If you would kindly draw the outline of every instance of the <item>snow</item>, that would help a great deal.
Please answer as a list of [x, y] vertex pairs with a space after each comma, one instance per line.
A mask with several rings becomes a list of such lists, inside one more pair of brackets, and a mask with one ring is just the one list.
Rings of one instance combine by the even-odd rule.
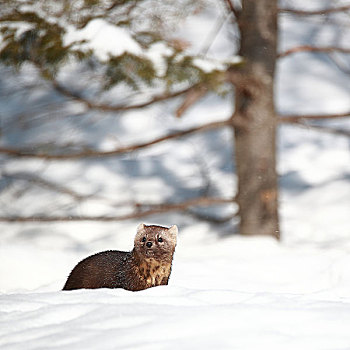
[[[132, 348], [139, 349], [217, 348], [224, 349], [254, 349], [258, 346], [274, 349], [347, 349], [350, 342], [349, 326], [350, 318], [350, 274], [347, 268], [350, 262], [349, 250], [341, 252], [337, 249], [322, 249], [284, 246], [268, 238], [213, 238], [206, 232], [209, 228], [204, 225], [194, 225], [180, 235], [179, 245], [175, 256], [173, 272], [169, 285], [153, 288], [139, 292], [130, 292], [122, 290], [83, 290], [60, 292], [64, 279], [56, 280], [52, 273], [59, 275], [56, 265], [58, 261], [69, 271], [73, 259], [64, 258], [64, 253], [31, 250], [31, 253], [22, 255], [22, 260], [34, 261], [42, 268], [35, 271], [55, 281], [51, 285], [33, 290], [8, 292], [1, 295], [0, 342], [2, 349], [22, 349], [53, 348], [120, 349]], [[30, 265], [21, 268], [25, 271], [36, 267]], [[196, 240], [192, 230], [199, 234]], [[0, 256], [5, 256], [2, 248]], [[28, 285], [25, 279], [22, 286]]]
[[148, 49], [143, 49], [126, 29], [115, 26], [102, 19], [93, 19], [82, 29], [77, 29], [73, 26], [68, 26], [65, 34], [63, 37], [63, 45], [67, 47], [71, 45], [73, 49], [78, 49], [86, 52], [91, 50], [97, 58], [102, 62], [108, 61], [113, 56], [117, 57], [126, 53], [138, 56], [142, 56], [151, 60], [159, 76], [164, 75], [166, 68], [165, 61], [165, 57], [170, 56], [174, 51], [163, 43], [157, 43], [150, 45]]
[[213, 59], [208, 57], [204, 58], [206, 59], [198, 57], [193, 60], [194, 65], [201, 69], [205, 72], [211, 72], [215, 70], [223, 71], [224, 70], [228, 68], [228, 65], [233, 64], [231, 65], [237, 64], [242, 62], [242, 59], [238, 56], [233, 56], [233, 57], [223, 60]]
[[[282, 242], [266, 237], [241, 237], [234, 234], [236, 219], [221, 225], [174, 213], [145, 219], [147, 224], [178, 225], [180, 231], [169, 285], [136, 292], [115, 289], [61, 291], [69, 272], [78, 261], [93, 253], [109, 249], [130, 250], [139, 220], [109, 223], [91, 222], [1, 224], [0, 247], [0, 349], [9, 349], [227, 349], [350, 350], [350, 162], [349, 141], [346, 137], [294, 126], [281, 126], [278, 136], [278, 171], [280, 175], [280, 207]], [[28, 215], [41, 212], [58, 215], [67, 212], [78, 215], [120, 214], [122, 204], [132, 201], [160, 201], [196, 196], [209, 183], [210, 194], [233, 196], [236, 179], [232, 174], [231, 133], [227, 130], [220, 130], [162, 144], [120, 159], [77, 160], [63, 163], [28, 160], [2, 162], [1, 176], [23, 172], [40, 174], [44, 179], [69, 186], [69, 190], [88, 198], [77, 204], [67, 194], [48, 193], [39, 188], [28, 191], [19, 184], [1, 188], [1, 215], [7, 212]], [[79, 128], [74, 120], [59, 118], [52, 131], [43, 123], [37, 128], [13, 132], [4, 122], [2, 140], [16, 146], [32, 142], [43, 142], [59, 134], [64, 141], [89, 139], [93, 147], [107, 150], [119, 145], [147, 140], [174, 130], [183, 129], [214, 120], [222, 120], [233, 112], [230, 96], [223, 99], [210, 95], [191, 108], [180, 120], [173, 117], [174, 104], [161, 104], [145, 110], [131, 111], [120, 117], [93, 115], [82, 122], [84, 128]], [[341, 112], [349, 108], [348, 89], [348, 76], [336, 69], [330, 69], [325, 59], [317, 55], [302, 54], [282, 60], [278, 67], [277, 94], [277, 108], [282, 113], [320, 113]], [[80, 32], [70, 33], [66, 40], [87, 40], [84, 47], [96, 49], [102, 60], [125, 51], [137, 53], [139, 49], [127, 33], [100, 20], [94, 20]], [[281, 23], [284, 49], [304, 43], [306, 33], [312, 32], [318, 43], [330, 44], [332, 27], [321, 28], [322, 35], [317, 36], [316, 23], [310, 25], [286, 16]], [[0, 105], [11, 120], [13, 110], [25, 109], [45, 93], [40, 89], [37, 96], [24, 100], [19, 93], [0, 99]], [[186, 24], [184, 31], [194, 28], [195, 52], [205, 40], [202, 29], [210, 32], [210, 28], [198, 18]], [[229, 37], [223, 28], [210, 50], [211, 55], [218, 48], [221, 63], [232, 55], [231, 49], [223, 55]], [[160, 73], [166, 48], [156, 44], [148, 50]], [[205, 211], [212, 216], [234, 213], [236, 209], [217, 207]], [[5, 70], [1, 90], [13, 83]], [[343, 128], [349, 128], [349, 120], [333, 122]], [[26, 79], [34, 76], [27, 72]]]
[[64, 46], [68, 46], [74, 44], [73, 48], [78, 48], [84, 51], [92, 50], [97, 57], [102, 61], [107, 61], [112, 56], [119, 56], [126, 52], [136, 55], [142, 54], [142, 49], [126, 30], [110, 24], [102, 19], [93, 19], [82, 29], [78, 30], [74, 27], [68, 27], [67, 31], [63, 39]]

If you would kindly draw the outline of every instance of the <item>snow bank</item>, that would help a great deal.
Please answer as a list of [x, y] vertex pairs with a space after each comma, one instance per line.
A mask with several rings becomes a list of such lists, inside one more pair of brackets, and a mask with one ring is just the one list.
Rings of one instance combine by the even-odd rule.
[[[28, 296], [12, 294], [8, 299], [5, 309], [9, 313], [1, 322], [1, 341], [2, 349], [51, 349], [55, 348], [66, 349], [76, 348], [93, 349], [198, 349], [254, 349], [258, 348], [281, 349], [328, 349], [347, 348], [350, 341], [348, 326], [350, 319], [350, 303], [342, 303], [315, 301], [295, 295], [274, 295], [262, 293], [250, 294], [232, 292], [205, 291], [196, 291], [173, 287], [160, 287], [136, 294], [127, 295], [122, 291], [80, 291], [69, 293], [41, 293]], [[8, 326], [16, 323], [15, 329], [9, 334]]]
[[[69, 349], [74, 348], [97, 349], [191, 349], [195, 348], [246, 349], [266, 348], [273, 349], [345, 349], [350, 343], [348, 328], [350, 321], [350, 274], [347, 268], [350, 263], [350, 254], [343, 252], [310, 248], [292, 248], [277, 244], [273, 239], [230, 237], [222, 240], [208, 235], [203, 225], [186, 230], [180, 239], [169, 286], [162, 286], [138, 292], [130, 292], [123, 290], [81, 290], [65, 292], [58, 291], [64, 281], [55, 280], [55, 262], [46, 259], [46, 264], [54, 270], [46, 271], [46, 279], [54, 281], [51, 286], [43, 287], [35, 291], [15, 292], [0, 295], [0, 345], [2, 349]], [[203, 237], [208, 238], [203, 242], [195, 240], [189, 233], [194, 229]], [[69, 260], [56, 256], [65, 267], [73, 266]]]

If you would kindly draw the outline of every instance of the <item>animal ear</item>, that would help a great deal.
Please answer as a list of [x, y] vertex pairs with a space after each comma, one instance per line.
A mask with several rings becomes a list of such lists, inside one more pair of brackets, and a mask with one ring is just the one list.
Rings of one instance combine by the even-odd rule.
[[137, 233], [142, 232], [140, 231], [144, 231], [144, 226], [146, 226], [142, 223], [138, 225], [137, 229]]
[[168, 230], [168, 233], [170, 238], [174, 244], [175, 246], [177, 241], [178, 227], [176, 225], [172, 225]]
[[135, 238], [135, 242], [141, 238], [141, 235], [142, 237], [145, 233], [145, 227], [143, 226], [146, 226], [142, 223], [140, 224], [139, 224], [137, 228], [137, 232]]

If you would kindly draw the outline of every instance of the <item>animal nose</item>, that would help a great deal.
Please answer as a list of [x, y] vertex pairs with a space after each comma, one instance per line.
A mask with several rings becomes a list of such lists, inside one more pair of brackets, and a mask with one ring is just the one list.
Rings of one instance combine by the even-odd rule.
[[152, 242], [147, 242], [146, 245], [149, 249], [150, 248], [152, 247]]

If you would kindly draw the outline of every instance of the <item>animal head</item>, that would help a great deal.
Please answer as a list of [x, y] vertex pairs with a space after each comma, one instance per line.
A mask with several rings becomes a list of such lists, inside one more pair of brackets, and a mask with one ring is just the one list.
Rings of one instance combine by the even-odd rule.
[[174, 252], [177, 240], [178, 229], [176, 225], [174, 225], [169, 228], [160, 226], [153, 225], [149, 225], [140, 224], [137, 229], [137, 233], [134, 240], [134, 249], [137, 254], [147, 259], [151, 259], [152, 258], [159, 261], [170, 262], [172, 261], [172, 257]]

